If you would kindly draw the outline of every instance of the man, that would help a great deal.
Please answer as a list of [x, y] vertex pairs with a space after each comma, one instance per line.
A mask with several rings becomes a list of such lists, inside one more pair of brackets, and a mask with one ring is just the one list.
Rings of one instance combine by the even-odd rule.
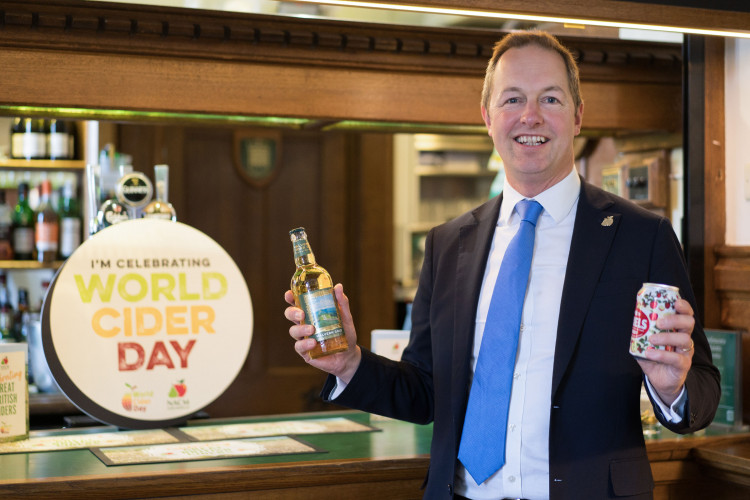
[[[653, 483], [641, 428], [639, 406], [640, 385], [645, 381], [659, 421], [679, 434], [699, 430], [711, 422], [720, 398], [719, 380], [702, 327], [693, 320], [693, 297], [678, 242], [668, 221], [582, 181], [574, 169], [573, 138], [580, 132], [583, 110], [577, 68], [571, 54], [552, 37], [535, 31], [510, 34], [497, 44], [487, 70], [481, 113], [506, 170], [505, 192], [476, 209], [433, 229], [427, 237], [425, 258], [413, 307], [411, 338], [400, 363], [389, 361], [357, 346], [355, 328], [341, 284], [335, 290], [351, 350], [311, 361], [306, 353], [314, 344], [311, 326], [299, 325], [304, 313], [289, 306], [284, 315], [296, 324], [290, 328], [297, 352], [310, 364], [331, 373], [322, 396], [341, 405], [419, 423], [434, 422], [430, 466], [424, 496], [429, 499], [494, 499], [503, 498], [554, 499], [652, 498]], [[496, 430], [505, 434], [504, 463], [486, 479], [469, 471], [461, 437], [473, 423], [465, 416], [485, 330], [492, 336], [494, 325], [486, 321], [500, 264], [520, 224], [516, 203], [525, 198], [541, 204], [520, 327], [506, 424]], [[684, 300], [676, 302], [676, 315], [659, 319], [659, 328], [673, 331], [652, 336], [653, 344], [675, 347], [675, 351], [650, 350], [642, 360], [628, 354], [637, 292], [645, 281], [678, 286]], [[284, 298], [293, 304], [290, 291]]]

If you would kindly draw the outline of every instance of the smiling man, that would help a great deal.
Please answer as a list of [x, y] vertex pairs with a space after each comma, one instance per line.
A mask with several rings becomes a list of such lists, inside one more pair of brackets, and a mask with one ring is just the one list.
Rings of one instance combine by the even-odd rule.
[[[335, 287], [350, 350], [312, 361], [306, 353], [313, 347], [312, 326], [302, 324], [303, 312], [292, 305], [285, 310], [296, 350], [306, 362], [330, 373], [322, 397], [341, 405], [419, 423], [434, 422], [430, 465], [424, 496], [428, 499], [652, 499], [653, 483], [640, 422], [640, 388], [645, 384], [659, 421], [677, 433], [695, 432], [711, 422], [720, 398], [719, 380], [702, 327], [692, 316], [695, 301], [678, 241], [669, 221], [585, 182], [575, 171], [573, 139], [580, 132], [584, 109], [576, 64], [571, 54], [552, 36], [539, 32], [516, 32], [497, 43], [487, 69], [481, 111], [489, 133], [504, 163], [506, 183], [502, 194], [470, 212], [431, 230], [426, 241], [425, 258], [413, 306], [411, 337], [400, 362], [389, 361], [357, 345], [355, 327], [342, 285]], [[637, 292], [645, 282], [678, 286], [683, 298], [676, 303], [676, 315], [659, 319], [659, 328], [672, 331], [650, 337], [656, 346], [673, 346], [674, 350], [651, 349], [644, 359], [631, 357], [629, 347]], [[293, 305], [291, 292], [284, 299]]]

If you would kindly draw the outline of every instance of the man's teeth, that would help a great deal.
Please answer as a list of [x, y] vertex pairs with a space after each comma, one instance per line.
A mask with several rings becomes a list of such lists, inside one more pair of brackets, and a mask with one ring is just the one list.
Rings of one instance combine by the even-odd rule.
[[515, 139], [518, 143], [529, 145], [539, 145], [545, 143], [548, 139], [544, 137], [540, 136], [520, 136]]

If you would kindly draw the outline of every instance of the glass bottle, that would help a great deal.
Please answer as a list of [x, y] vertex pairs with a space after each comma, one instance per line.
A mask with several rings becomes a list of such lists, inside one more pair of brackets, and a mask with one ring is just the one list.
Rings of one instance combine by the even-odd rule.
[[37, 211], [35, 229], [35, 240], [38, 262], [53, 262], [57, 259], [58, 251], [59, 223], [59, 217], [57, 213], [53, 208], [51, 202], [51, 183], [47, 178], [41, 182], [41, 193], [40, 204]]
[[291, 289], [294, 295], [296, 305], [304, 310], [305, 316], [304, 321], [308, 324], [312, 324], [315, 328], [315, 332], [312, 336], [319, 344], [308, 353], [312, 359], [347, 350], [348, 344], [341, 323], [333, 290], [333, 283], [329, 273], [322, 267], [317, 264], [306, 235], [304, 228], [297, 228], [289, 232], [293, 246], [295, 263], [297, 267], [291, 281]]
[[167, 220], [176, 221], [176, 211], [172, 205], [168, 200], [168, 189], [169, 165], [157, 165], [154, 167], [155, 177], [155, 199], [144, 208], [143, 213], [143, 218], [155, 218]]
[[17, 342], [18, 340], [15, 336], [13, 328], [13, 309], [10, 303], [7, 285], [7, 278], [4, 273], [0, 273], [0, 343], [8, 343]]
[[24, 118], [15, 118], [11, 130], [11, 157], [13, 158], [30, 160], [46, 158], [47, 152], [47, 137], [44, 119]]
[[14, 334], [18, 341], [27, 342], [28, 332], [28, 326], [31, 313], [28, 298], [28, 290], [25, 288], [18, 288], [18, 301], [16, 310], [14, 315], [13, 326]]
[[6, 202], [6, 193], [4, 189], [0, 188], [0, 260], [9, 260], [13, 258], [12, 239], [12, 227], [13, 223], [12, 218], [12, 209]]
[[60, 203], [60, 226], [59, 257], [63, 260], [68, 258], [81, 243], [81, 217], [79, 205], [75, 192], [74, 180], [67, 180], [61, 189], [62, 193]]
[[73, 159], [72, 124], [64, 120], [56, 119], [51, 119], [49, 122], [49, 129], [47, 151], [50, 159]]
[[28, 202], [29, 186], [27, 183], [23, 182], [18, 185], [18, 201], [14, 208], [12, 216], [13, 222], [13, 249], [15, 260], [29, 260], [33, 259], [34, 245], [34, 214]]

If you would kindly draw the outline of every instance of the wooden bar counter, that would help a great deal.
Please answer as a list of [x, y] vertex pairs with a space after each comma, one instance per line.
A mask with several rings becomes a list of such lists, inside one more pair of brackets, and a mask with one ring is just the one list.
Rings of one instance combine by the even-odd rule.
[[[210, 498], [297, 499], [419, 499], [423, 495], [420, 487], [427, 471], [432, 427], [409, 424], [358, 412], [343, 411], [227, 420], [199, 420], [190, 425], [248, 422], [252, 423], [342, 416], [380, 430], [372, 432], [302, 435], [301, 439], [326, 451], [309, 454], [187, 461], [171, 463], [107, 466], [88, 449], [0, 455], [0, 498], [177, 498], [206, 499]], [[656, 484], [655, 499], [720, 498], [724, 500], [744, 499], [750, 496], [750, 434], [711, 429], [695, 435], [677, 436], [664, 430], [646, 442]], [[103, 432], [112, 427], [77, 429], [75, 432]]]
[[[224, 459], [140, 465], [107, 466], [88, 449], [63, 451], [5, 454], [0, 455], [0, 498], [64, 499], [69, 498], [200, 498], [307, 499], [413, 499], [421, 498], [420, 488], [427, 471], [432, 427], [415, 425], [349, 411], [227, 420], [199, 420], [198, 424], [257, 422], [341, 416], [380, 429], [373, 432], [303, 435], [301, 439], [326, 451], [321, 453]], [[75, 432], [101, 432], [112, 427], [80, 429]]]

